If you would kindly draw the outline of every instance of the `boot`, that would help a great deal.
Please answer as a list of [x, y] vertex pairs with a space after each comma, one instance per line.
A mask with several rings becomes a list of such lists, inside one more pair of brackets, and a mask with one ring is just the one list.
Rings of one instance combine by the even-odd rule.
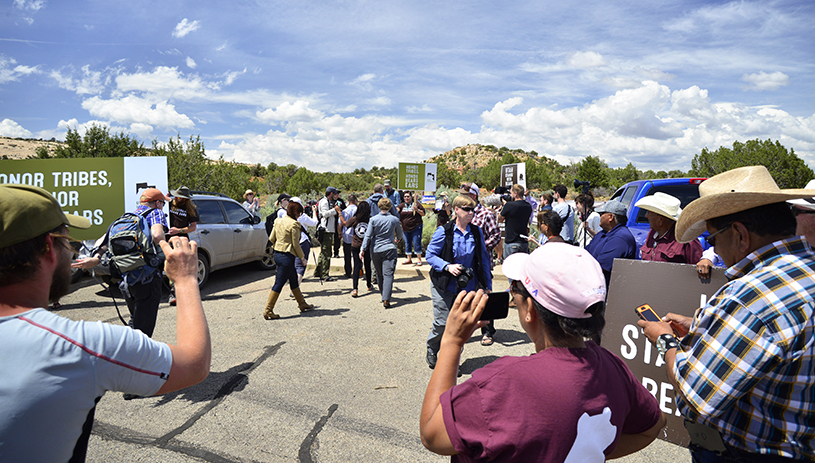
[[292, 291], [297, 302], [300, 312], [304, 312], [312, 310], [314, 307], [313, 305], [306, 303], [303, 295], [299, 287], [297, 288], [293, 288]]
[[266, 320], [271, 320], [278, 319], [281, 317], [273, 312], [274, 307], [280, 294], [279, 292], [271, 291], [271, 292], [268, 298], [266, 306], [264, 311], [263, 316]]

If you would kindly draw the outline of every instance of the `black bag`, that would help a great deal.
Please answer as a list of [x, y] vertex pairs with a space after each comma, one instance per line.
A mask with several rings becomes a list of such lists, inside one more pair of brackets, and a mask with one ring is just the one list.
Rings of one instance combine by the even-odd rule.
[[279, 208], [279, 209], [273, 212], [273, 213], [266, 217], [265, 224], [265, 228], [268, 236], [270, 236], [272, 232], [274, 224], [275, 221], [278, 216], [278, 212], [283, 208]]

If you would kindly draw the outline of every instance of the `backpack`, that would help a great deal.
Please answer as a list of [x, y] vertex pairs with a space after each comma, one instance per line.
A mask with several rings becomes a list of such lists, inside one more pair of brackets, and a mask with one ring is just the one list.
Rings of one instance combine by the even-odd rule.
[[149, 209], [139, 214], [128, 212], [123, 215], [112, 223], [108, 231], [108, 241], [109, 265], [112, 276], [120, 278], [130, 284], [142, 281], [149, 281], [155, 270], [161, 266], [163, 260], [161, 254], [153, 244], [150, 229], [146, 217], [153, 209]]
[[265, 228], [268, 236], [269, 235], [270, 236], [272, 232], [274, 225], [274, 223], [277, 217], [280, 210], [283, 210], [283, 208], [278, 208], [280, 209], [276, 210], [268, 216], [266, 217], [265, 224]]

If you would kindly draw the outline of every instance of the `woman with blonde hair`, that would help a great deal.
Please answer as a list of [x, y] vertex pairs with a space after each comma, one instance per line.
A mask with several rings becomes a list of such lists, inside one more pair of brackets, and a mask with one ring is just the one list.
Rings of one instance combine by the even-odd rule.
[[275, 224], [269, 239], [274, 248], [274, 260], [277, 267], [275, 282], [273, 286], [262, 316], [267, 320], [273, 320], [281, 317], [274, 313], [274, 308], [284, 285], [288, 281], [292, 292], [298, 304], [299, 310], [303, 312], [310, 310], [314, 307], [306, 302], [299, 287], [299, 283], [295, 266], [295, 258], [299, 258], [305, 261], [305, 256], [300, 245], [300, 241], [302, 229], [298, 219], [304, 210], [302, 204], [295, 202], [289, 202], [286, 216], [276, 219]]
[[383, 307], [389, 308], [395, 269], [397, 262], [397, 252], [396, 241], [403, 240], [403, 232], [399, 219], [389, 213], [393, 203], [387, 198], [382, 198], [376, 203], [381, 213], [371, 216], [361, 247], [360, 259], [364, 260], [365, 251], [370, 247], [372, 261], [376, 271], [377, 283], [381, 291]]

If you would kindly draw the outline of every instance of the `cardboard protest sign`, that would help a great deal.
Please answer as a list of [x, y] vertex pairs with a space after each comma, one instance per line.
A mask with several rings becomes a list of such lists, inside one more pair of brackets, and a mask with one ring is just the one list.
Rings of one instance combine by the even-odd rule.
[[436, 177], [437, 173], [436, 164], [422, 163], [399, 163], [398, 168], [398, 175], [397, 188], [401, 190], [426, 191], [436, 191]]
[[615, 259], [612, 272], [605, 316], [606, 322], [601, 345], [623, 359], [633, 373], [657, 399], [668, 420], [667, 431], [659, 438], [687, 447], [689, 438], [683, 424], [684, 420], [677, 409], [673, 388], [666, 376], [666, 367], [656, 348], [647, 339], [637, 325], [638, 318], [634, 309], [643, 304], [649, 304], [660, 317], [670, 312], [693, 317], [696, 309], [704, 305], [727, 281], [723, 269], [713, 268], [709, 280], [700, 280], [695, 265], [620, 259]]
[[500, 177], [501, 186], [510, 187], [515, 184], [519, 184], [525, 188], [527, 185], [526, 180], [525, 163], [518, 163], [514, 164], [501, 165], [501, 179]]
[[167, 193], [167, 166], [166, 157], [132, 157], [128, 158], [85, 158], [6, 160], [0, 161], [0, 184], [25, 184], [40, 187], [50, 192], [58, 202], [65, 213], [83, 216], [91, 221], [90, 229], [71, 229], [71, 236], [77, 239], [96, 239], [105, 233], [109, 224], [125, 212], [134, 209], [139, 202], [140, 192], [149, 187], [155, 187]]

